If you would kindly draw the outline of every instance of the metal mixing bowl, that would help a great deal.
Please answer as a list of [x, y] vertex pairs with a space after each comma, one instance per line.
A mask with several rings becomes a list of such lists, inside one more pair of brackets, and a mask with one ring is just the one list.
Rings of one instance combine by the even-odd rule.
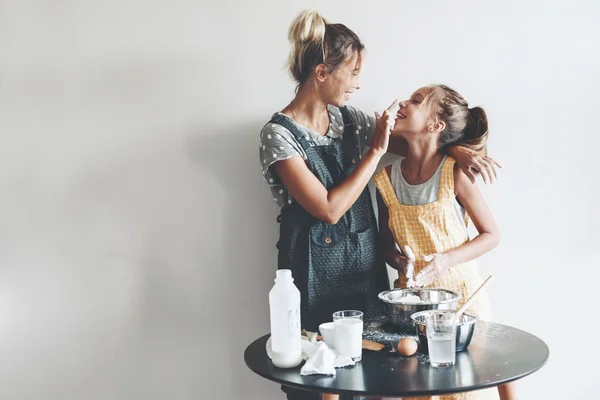
[[[474, 315], [464, 313], [461, 317], [460, 323], [457, 327], [456, 338], [456, 353], [465, 350], [470, 343], [473, 335], [475, 323], [477, 322], [478, 317]], [[410, 317], [416, 326], [416, 329], [422, 352], [426, 352], [428, 349], [427, 342], [426, 321], [428, 314], [433, 310], [428, 310], [415, 313]]]
[[[457, 293], [443, 289], [418, 289], [414, 288], [412, 289], [396, 289], [384, 291], [379, 293], [378, 297], [384, 306], [386, 316], [389, 322], [398, 327], [410, 329], [414, 329], [415, 325], [411, 319], [411, 315], [417, 312], [428, 310], [456, 310], [458, 301], [462, 296]], [[412, 296], [418, 296], [421, 300], [417, 303], [413, 303], [407, 300]]]

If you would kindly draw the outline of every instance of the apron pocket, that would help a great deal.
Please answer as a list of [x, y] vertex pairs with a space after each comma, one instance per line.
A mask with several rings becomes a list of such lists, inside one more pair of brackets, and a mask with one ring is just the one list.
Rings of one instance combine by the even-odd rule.
[[321, 225], [319, 224], [311, 229], [310, 234], [312, 243], [320, 247], [329, 248], [333, 248], [337, 245], [343, 242], [346, 237], [347, 231], [344, 225]]
[[359, 250], [355, 240], [349, 236], [345, 226], [341, 225], [317, 224], [310, 229], [309, 253], [309, 292], [312, 296], [310, 301], [329, 302], [340, 296], [350, 295], [353, 291], [351, 271], [356, 271]]
[[332, 320], [332, 313], [344, 309], [362, 309], [362, 297], [357, 290], [354, 278], [358, 262], [359, 250], [355, 241], [343, 225], [316, 224], [310, 229], [309, 251], [308, 280], [308, 301], [307, 320], [308, 324], [316, 326], [321, 323]]

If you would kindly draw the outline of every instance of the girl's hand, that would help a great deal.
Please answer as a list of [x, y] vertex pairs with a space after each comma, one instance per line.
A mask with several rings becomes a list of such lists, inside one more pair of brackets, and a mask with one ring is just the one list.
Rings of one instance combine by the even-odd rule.
[[399, 275], [402, 274], [406, 277], [408, 287], [414, 287], [414, 266], [415, 258], [413, 253], [409, 246], [404, 246], [404, 256], [401, 252], [399, 247], [397, 243], [395, 244], [397, 251], [388, 260], [389, 265], [398, 271]]
[[475, 183], [475, 175], [480, 173], [485, 183], [493, 183], [494, 179], [498, 179], [496, 167], [503, 168], [500, 164], [490, 157], [483, 155], [476, 151], [462, 146], [456, 146], [451, 149], [451, 154], [455, 159], [459, 167], [471, 181], [473, 183]]
[[424, 260], [429, 262], [416, 276], [414, 280], [416, 287], [424, 287], [430, 285], [438, 279], [442, 277], [445, 272], [451, 267], [450, 257], [445, 253], [437, 253], [439, 254], [427, 255], [422, 256]]

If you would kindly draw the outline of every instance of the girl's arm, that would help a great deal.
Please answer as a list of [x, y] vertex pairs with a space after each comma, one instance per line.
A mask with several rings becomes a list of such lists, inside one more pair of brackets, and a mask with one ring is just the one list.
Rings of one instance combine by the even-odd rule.
[[457, 248], [451, 250], [446, 253], [449, 256], [451, 265], [456, 265], [473, 260], [488, 252], [498, 245], [500, 241], [500, 233], [492, 214], [486, 202], [477, 186], [470, 181], [461, 169], [455, 167], [454, 173], [455, 187], [455, 193], [460, 202], [466, 210], [473, 222], [479, 234], [472, 240]]
[[488, 252], [499, 244], [500, 238], [500, 233], [490, 210], [476, 185], [467, 177], [461, 169], [455, 166], [454, 172], [455, 194], [469, 215], [479, 233], [474, 239], [456, 248], [443, 253], [430, 256], [429, 262], [415, 278], [416, 286], [426, 286], [432, 283], [442, 276], [446, 270], [452, 267], [475, 259]]

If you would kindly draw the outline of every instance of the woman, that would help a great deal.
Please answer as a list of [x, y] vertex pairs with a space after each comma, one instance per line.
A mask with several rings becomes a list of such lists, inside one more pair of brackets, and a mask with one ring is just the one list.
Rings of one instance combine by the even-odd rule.
[[[396, 101], [380, 117], [374, 118], [352, 107], [344, 106], [353, 93], [359, 89], [364, 46], [356, 34], [342, 24], [328, 24], [316, 11], [304, 11], [292, 23], [288, 34], [292, 45], [289, 61], [290, 72], [298, 84], [295, 97], [281, 112], [275, 113], [261, 132], [260, 157], [264, 177], [271, 189], [274, 199], [281, 208], [278, 248], [278, 268], [290, 268], [301, 294], [301, 315], [303, 329], [316, 330], [319, 324], [331, 320], [332, 312], [342, 309], [358, 309], [364, 312], [366, 320], [379, 316], [381, 312], [376, 295], [388, 287], [385, 263], [379, 252], [376, 222], [367, 185], [383, 155], [388, 149], [390, 130], [399, 107]], [[487, 180], [494, 171], [491, 159], [465, 148], [455, 148], [448, 150], [474, 180], [473, 170], [476, 166]], [[319, 398], [320, 396], [284, 387], [289, 399]], [[399, 140], [392, 144], [394, 152], [406, 153], [406, 142]]]

